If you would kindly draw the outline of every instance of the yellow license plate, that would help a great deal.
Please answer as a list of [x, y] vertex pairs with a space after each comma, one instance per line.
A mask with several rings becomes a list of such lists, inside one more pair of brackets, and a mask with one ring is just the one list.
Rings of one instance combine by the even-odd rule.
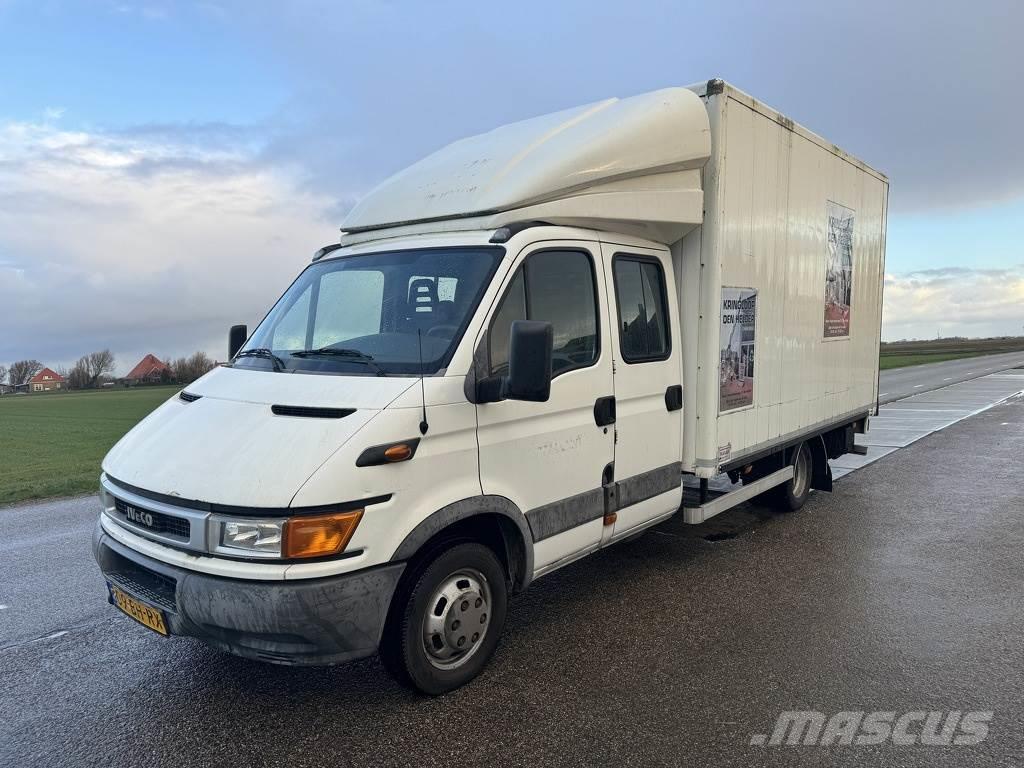
[[145, 626], [164, 636], [168, 636], [168, 632], [163, 611], [152, 607], [134, 598], [115, 586], [108, 583], [108, 587], [112, 603], [123, 612]]

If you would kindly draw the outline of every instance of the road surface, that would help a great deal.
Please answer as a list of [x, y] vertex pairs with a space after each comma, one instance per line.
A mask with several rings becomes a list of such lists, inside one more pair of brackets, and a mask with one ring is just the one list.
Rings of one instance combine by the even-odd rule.
[[[1024, 446], [1024, 402], [1018, 397], [918, 441], [839, 481], [834, 494], [814, 494], [801, 512], [779, 516], [744, 506], [697, 527], [672, 520], [635, 541], [616, 546], [545, 577], [512, 602], [504, 641], [491, 665], [474, 684], [440, 699], [421, 698], [394, 685], [374, 658], [325, 670], [276, 667], [229, 657], [190, 639], [161, 639], [110, 608], [87, 544], [98, 509], [92, 497], [0, 509], [5, 535], [0, 541], [0, 766], [191, 766], [712, 765], [789, 764], [798, 759], [821, 765], [1012, 765], [1024, 755], [1024, 601], [1020, 600], [1024, 573], [1024, 498], [1018, 481]], [[770, 733], [780, 711], [993, 711], [987, 739], [971, 747], [758, 747], [750, 739]]]
[[879, 399], [882, 404], [894, 401], [912, 395], [975, 378], [999, 371], [1024, 365], [1024, 351], [997, 355], [973, 357], [887, 370], [880, 372]]

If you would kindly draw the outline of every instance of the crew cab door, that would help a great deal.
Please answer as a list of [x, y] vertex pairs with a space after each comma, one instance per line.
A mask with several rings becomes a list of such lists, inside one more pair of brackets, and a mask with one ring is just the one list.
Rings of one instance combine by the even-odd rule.
[[668, 251], [630, 247], [601, 243], [602, 257], [608, 289], [614, 300], [609, 305], [610, 345], [614, 360], [615, 429], [616, 435], [614, 472], [616, 521], [606, 540], [628, 535], [631, 529], [676, 510], [681, 503], [682, 369], [672, 262]]
[[534, 562], [536, 571], [546, 570], [599, 547], [604, 526], [604, 494], [601, 481], [613, 459], [614, 437], [611, 423], [598, 424], [594, 405], [613, 396], [611, 352], [607, 345], [607, 297], [599, 244], [589, 241], [562, 241], [530, 245], [520, 253], [506, 276], [477, 343], [478, 355], [483, 357], [487, 376], [507, 374], [510, 325], [516, 319], [552, 322], [554, 339], [550, 396], [546, 402], [502, 401], [477, 404], [480, 476], [483, 493], [507, 497], [525, 513], [534, 539]]

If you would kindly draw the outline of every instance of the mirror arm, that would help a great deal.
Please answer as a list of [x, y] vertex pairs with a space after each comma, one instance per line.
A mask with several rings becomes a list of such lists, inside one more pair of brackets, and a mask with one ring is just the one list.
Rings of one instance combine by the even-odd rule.
[[503, 376], [494, 375], [481, 379], [477, 384], [477, 403], [484, 403], [499, 402], [506, 399], [507, 379]]

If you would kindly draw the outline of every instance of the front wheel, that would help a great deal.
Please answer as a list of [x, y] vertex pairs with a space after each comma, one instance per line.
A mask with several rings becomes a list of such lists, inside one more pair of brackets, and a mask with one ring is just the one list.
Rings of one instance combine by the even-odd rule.
[[395, 606], [381, 649], [385, 664], [398, 680], [426, 694], [437, 695], [456, 689], [473, 679], [487, 663], [497, 646], [506, 616], [508, 592], [504, 569], [491, 549], [478, 543], [461, 543], [444, 550], [425, 566], [421, 563], [408, 588], [395, 595], [401, 603]]

